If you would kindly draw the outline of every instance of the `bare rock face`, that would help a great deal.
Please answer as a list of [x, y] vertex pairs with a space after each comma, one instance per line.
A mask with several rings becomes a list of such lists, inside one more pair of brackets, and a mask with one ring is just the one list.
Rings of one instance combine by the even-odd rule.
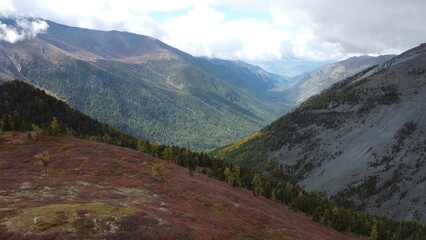
[[[422, 44], [382, 64], [367, 69], [332, 86], [320, 94], [310, 98], [294, 110], [266, 127], [250, 140], [233, 148], [228, 146], [229, 151], [218, 150], [221, 156], [236, 159], [242, 164], [249, 162], [264, 171], [280, 169], [272, 166], [282, 165], [289, 179], [308, 189], [321, 191], [344, 204], [379, 215], [383, 215], [402, 220], [418, 220], [426, 222], [426, 192], [426, 116], [426, 45]], [[254, 164], [246, 156], [258, 156]]]
[[382, 63], [394, 57], [394, 55], [385, 55], [376, 57], [366, 56], [354, 57], [341, 61], [325, 65], [315, 70], [296, 81], [286, 92], [292, 97], [296, 104], [299, 104], [306, 100], [310, 97], [319, 93], [333, 84], [368, 68]]
[[[425, 193], [421, 189], [426, 189], [426, 135], [426, 74], [425, 70], [426, 57], [425, 46], [421, 46], [411, 53], [402, 55], [365, 73], [369, 77], [350, 82], [339, 88], [327, 90], [323, 95], [308, 100], [306, 105], [311, 104], [311, 108], [304, 110], [313, 114], [317, 120], [310, 125], [298, 130], [314, 132], [313, 137], [290, 150], [286, 144], [278, 150], [270, 152], [270, 157], [276, 157], [284, 165], [290, 164], [300, 185], [312, 190], [323, 190], [337, 199], [349, 199], [355, 207], [377, 214], [405, 220], [417, 220], [426, 221], [426, 208]], [[313, 104], [326, 94], [340, 96], [320, 107], [312, 107]], [[288, 160], [286, 156], [297, 156], [294, 160], [299, 166]]]

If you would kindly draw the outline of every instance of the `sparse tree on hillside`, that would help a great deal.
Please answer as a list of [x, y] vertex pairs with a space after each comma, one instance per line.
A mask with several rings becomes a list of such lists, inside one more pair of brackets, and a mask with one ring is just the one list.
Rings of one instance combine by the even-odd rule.
[[260, 174], [255, 174], [253, 180], [252, 179], [253, 190], [253, 194], [256, 196], [261, 196], [263, 193], [263, 187], [262, 180]]
[[154, 164], [152, 167], [152, 172], [151, 174], [153, 179], [159, 181], [163, 182], [164, 180], [163, 176], [165, 167], [164, 166], [162, 163], [157, 163], [159, 164]]
[[48, 133], [51, 135], [55, 135], [59, 134], [60, 130], [59, 122], [57, 118], [55, 117], [54, 116], [50, 125], [49, 124]]
[[34, 156], [38, 161], [34, 163], [36, 164], [34, 165], [41, 166], [44, 168], [44, 169], [46, 173], [47, 169], [50, 159], [50, 155], [48, 151], [44, 151], [43, 153], [38, 154]]
[[372, 228], [369, 238], [372, 240], [378, 240], [379, 236], [379, 234], [378, 229], [376, 225], [375, 224]]
[[162, 157], [163, 159], [168, 161], [173, 160], [173, 152], [171, 147], [166, 147], [163, 151], [162, 153]]
[[232, 173], [237, 187], [242, 187], [241, 172], [241, 168], [239, 166], [235, 166], [232, 170]]
[[229, 168], [225, 168], [224, 173], [224, 174], [226, 178], [226, 180], [229, 186], [233, 186], [234, 185], [234, 181], [235, 179], [233, 175], [233, 174]]

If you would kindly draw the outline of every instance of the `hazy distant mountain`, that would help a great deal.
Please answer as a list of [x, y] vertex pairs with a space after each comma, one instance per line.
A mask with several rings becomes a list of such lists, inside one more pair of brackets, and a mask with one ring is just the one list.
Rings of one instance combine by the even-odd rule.
[[[150, 37], [124, 32], [113, 31], [107, 32], [70, 27], [48, 21], [49, 27], [46, 33], [39, 34], [36, 38], [15, 43], [0, 42], [0, 78], [8, 80], [18, 78], [45, 89], [81, 111], [132, 135], [157, 143], [182, 146], [200, 150], [213, 149], [236, 140], [271, 122], [284, 112], [285, 108], [280, 97], [271, 97], [270, 90], [282, 78], [246, 64], [225, 61], [196, 58]], [[11, 19], [2, 22], [13, 24]]]
[[332, 63], [329, 61], [311, 61], [300, 59], [282, 59], [284, 60], [268, 61], [250, 61], [250, 63], [258, 66], [264, 69], [269, 72], [274, 73], [287, 78], [292, 78], [308, 72], [310, 72], [326, 64]]
[[299, 104], [314, 95], [320, 93], [320, 92], [333, 84], [367, 68], [384, 62], [395, 56], [393, 55], [386, 55], [375, 57], [368, 56], [352, 57], [348, 59], [334, 63], [331, 63], [318, 68], [302, 77], [292, 84], [286, 91], [290, 97], [294, 101]]
[[[240, 164], [257, 168], [291, 180], [311, 190], [323, 190], [329, 195], [343, 203], [377, 214], [401, 219], [426, 221], [426, 192], [426, 134], [426, 44], [422, 44], [382, 64], [365, 70], [334, 85], [320, 94], [312, 97], [294, 110], [251, 136], [216, 151], [217, 155], [228, 158]], [[334, 65], [336, 69], [343, 65]], [[340, 73], [336, 70], [330, 72]]]

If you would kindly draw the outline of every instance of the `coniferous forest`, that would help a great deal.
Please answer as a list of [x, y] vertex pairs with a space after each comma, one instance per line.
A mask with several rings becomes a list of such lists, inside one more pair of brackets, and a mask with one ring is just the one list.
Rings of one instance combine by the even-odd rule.
[[296, 211], [303, 212], [314, 220], [342, 232], [350, 232], [368, 237], [375, 240], [396, 239], [408, 239], [415, 240], [426, 239], [426, 226], [420, 222], [397, 221], [390, 218], [374, 216], [343, 207], [331, 201], [321, 192], [309, 192], [283, 180], [285, 176], [284, 171], [278, 168], [274, 172], [267, 175], [234, 164], [201, 152], [194, 152], [187, 149], [174, 146], [156, 145], [144, 140], [140, 140], [119, 131], [108, 125], [91, 118], [73, 109], [64, 102], [46, 94], [43, 90], [39, 90], [28, 84], [17, 80], [0, 84], [0, 132], [13, 131], [27, 131], [31, 134], [67, 134], [80, 138], [93, 140], [139, 150], [154, 156], [177, 164], [187, 168], [190, 174], [194, 171], [200, 172], [218, 180], [227, 182], [231, 187], [252, 189], [254, 196], [263, 197], [286, 204]]

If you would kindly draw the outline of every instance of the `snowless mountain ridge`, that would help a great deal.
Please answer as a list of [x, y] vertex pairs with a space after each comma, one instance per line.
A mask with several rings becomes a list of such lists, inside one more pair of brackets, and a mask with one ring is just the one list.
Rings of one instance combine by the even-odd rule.
[[424, 190], [426, 186], [426, 103], [426, 43], [380, 64], [366, 69], [332, 86], [318, 95], [311, 97], [298, 107], [252, 136], [233, 145], [217, 150], [218, 155], [229, 158], [240, 164], [255, 166], [262, 170], [271, 171], [278, 164], [283, 165], [289, 179], [310, 190], [324, 191], [327, 195], [347, 205], [369, 212], [402, 220], [418, 220], [426, 222], [426, 196]]

